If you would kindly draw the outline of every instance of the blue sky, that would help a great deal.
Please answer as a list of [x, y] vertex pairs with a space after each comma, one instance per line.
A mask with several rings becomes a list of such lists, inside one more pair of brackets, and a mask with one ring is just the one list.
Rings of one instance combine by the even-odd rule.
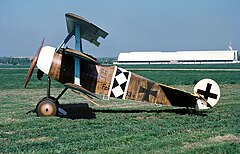
[[[42, 40], [46, 36], [45, 45], [49, 45], [57, 47], [60, 44], [67, 34], [65, 17], [65, 13], [71, 12], [82, 16], [103, 29], [109, 33], [108, 37], [104, 40], [100, 38], [101, 46], [97, 47], [87, 42], [83, 41], [83, 48], [84, 52], [89, 53], [97, 57], [113, 57], [124, 51], [157, 51], [196, 50], [212, 50], [227, 49], [230, 41], [234, 49], [240, 50], [240, 0], [67, 0], [1, 0], [0, 3], [1, 14], [0, 19], [0, 56], [31, 56], [35, 55], [36, 51]], [[67, 46], [74, 48], [73, 39]]]

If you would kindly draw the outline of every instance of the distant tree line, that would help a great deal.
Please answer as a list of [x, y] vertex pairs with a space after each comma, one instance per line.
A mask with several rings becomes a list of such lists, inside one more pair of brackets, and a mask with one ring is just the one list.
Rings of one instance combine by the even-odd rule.
[[21, 58], [7, 57], [0, 57], [0, 64], [11, 65], [29, 65], [31, 63], [31, 59], [29, 58]]
[[[31, 59], [29, 58], [19, 57], [21, 58], [11, 57], [0, 57], [0, 64], [9, 65], [30, 65], [31, 61]], [[108, 57], [104, 58], [97, 58], [97, 61], [101, 64], [110, 65], [114, 63], [112, 62], [117, 60], [117, 58], [115, 57]]]
[[114, 61], [118, 60], [117, 59], [116, 57], [104, 57], [100, 58], [97, 58], [97, 60], [100, 64], [107, 65], [112, 65]]

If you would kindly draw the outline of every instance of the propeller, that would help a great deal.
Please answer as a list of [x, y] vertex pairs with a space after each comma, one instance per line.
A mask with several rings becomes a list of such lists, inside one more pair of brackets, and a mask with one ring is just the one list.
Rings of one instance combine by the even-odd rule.
[[35, 56], [32, 60], [32, 62], [28, 71], [28, 74], [27, 74], [24, 86], [24, 88], [26, 88], [30, 80], [35, 67], [40, 53], [44, 43], [45, 38], [43, 38], [42, 42], [39, 48], [38, 49], [38, 50]]

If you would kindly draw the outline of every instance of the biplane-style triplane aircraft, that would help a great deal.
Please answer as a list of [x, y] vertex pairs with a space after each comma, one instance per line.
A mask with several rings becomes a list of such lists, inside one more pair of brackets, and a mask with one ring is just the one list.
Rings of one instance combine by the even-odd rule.
[[[124, 69], [117, 66], [103, 66], [99, 64], [95, 58], [87, 54], [83, 53], [82, 44], [82, 38], [97, 46], [101, 45], [98, 41], [99, 37], [105, 38], [109, 34], [103, 30], [82, 17], [71, 13], [65, 14], [67, 26], [68, 34], [58, 48], [48, 46], [44, 46], [44, 38], [32, 62], [28, 72], [24, 86], [25, 89], [36, 65], [38, 68], [37, 76], [40, 80], [45, 73], [48, 77], [47, 96], [38, 102], [35, 110], [39, 116], [67, 115], [68, 113], [60, 107], [59, 102], [60, 97], [65, 93], [68, 88], [83, 94], [84, 97], [91, 100], [95, 97], [98, 98], [99, 94], [107, 98], [111, 97], [121, 99], [126, 99], [162, 105], [181, 107], [186, 107], [190, 109], [206, 109], [214, 106], [218, 101], [220, 97], [220, 90], [218, 84], [214, 81], [210, 79], [204, 79], [198, 82], [194, 88], [194, 92], [190, 93], [180, 90], [155, 82]], [[55, 98], [50, 95], [51, 78], [65, 85], [65, 87], [61, 93]], [[75, 38], [75, 50], [66, 48], [66, 43], [71, 39], [74, 34]], [[95, 104], [93, 101], [89, 101]]]

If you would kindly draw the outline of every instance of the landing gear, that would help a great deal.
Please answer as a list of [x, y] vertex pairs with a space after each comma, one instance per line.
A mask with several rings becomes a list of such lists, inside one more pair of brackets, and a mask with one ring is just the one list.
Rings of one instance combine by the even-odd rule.
[[56, 99], [52, 97], [48, 98], [46, 97], [44, 98], [38, 102], [37, 106], [36, 107], [36, 112], [38, 116], [53, 116], [57, 115], [58, 109], [59, 104], [57, 100], [56, 102]]
[[40, 100], [37, 105], [35, 111], [36, 112], [38, 116], [52, 116], [61, 115], [65, 115], [67, 114], [66, 111], [65, 111], [58, 106], [60, 106], [58, 101], [63, 94], [65, 93], [68, 88], [66, 88], [61, 92], [57, 98], [51, 97], [50, 95], [50, 91], [51, 81], [50, 77], [48, 77], [47, 94], [47, 96]]

